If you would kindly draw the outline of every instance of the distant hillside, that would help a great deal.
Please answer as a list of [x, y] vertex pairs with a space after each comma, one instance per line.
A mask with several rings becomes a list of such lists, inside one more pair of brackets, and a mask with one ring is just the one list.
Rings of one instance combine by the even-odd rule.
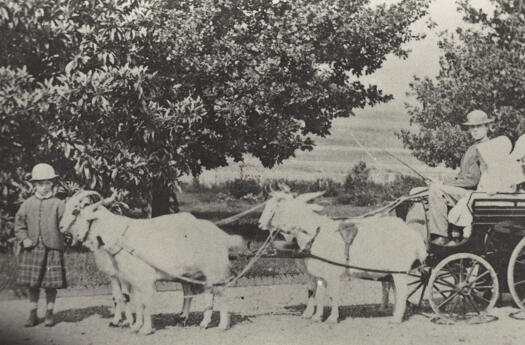
[[[211, 184], [218, 183], [240, 177], [242, 173], [245, 177], [249, 176], [262, 179], [273, 178], [280, 178], [306, 180], [312, 180], [320, 178], [330, 178], [341, 182], [354, 165], [361, 161], [365, 161], [373, 170], [373, 177], [380, 182], [390, 180], [397, 174], [413, 174], [410, 170], [384, 152], [386, 150], [413, 167], [426, 176], [439, 176], [451, 174], [451, 170], [442, 168], [430, 168], [413, 157], [408, 150], [404, 149], [401, 142], [394, 133], [409, 126], [408, 118], [401, 114], [378, 112], [368, 110], [359, 112], [355, 117], [337, 119], [333, 121], [331, 133], [327, 138], [315, 138], [316, 146], [312, 152], [296, 152], [296, 157], [288, 160], [273, 169], [265, 169], [254, 157], [246, 157], [245, 164], [232, 163], [229, 167], [222, 168], [204, 172], [200, 178], [202, 183]], [[358, 146], [355, 137], [363, 147]]]

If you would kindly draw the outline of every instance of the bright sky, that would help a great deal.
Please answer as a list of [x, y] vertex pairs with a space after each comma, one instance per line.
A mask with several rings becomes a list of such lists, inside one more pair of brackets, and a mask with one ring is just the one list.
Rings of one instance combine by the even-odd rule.
[[[382, 68], [372, 76], [368, 76], [365, 80], [366, 82], [375, 83], [386, 92], [394, 95], [395, 99], [387, 104], [376, 107], [379, 110], [385, 110], [394, 111], [398, 113], [404, 113], [404, 102], [408, 100], [406, 93], [409, 89], [409, 83], [413, 80], [412, 76], [416, 75], [421, 77], [426, 76], [432, 77], [436, 75], [439, 69], [438, 63], [441, 52], [437, 46], [438, 37], [437, 33], [444, 30], [452, 32], [459, 26], [466, 26], [462, 21], [462, 16], [457, 10], [457, 5], [455, 0], [433, 0], [429, 9], [429, 14], [432, 19], [438, 26], [431, 32], [426, 26], [427, 17], [421, 20], [414, 25], [414, 31], [427, 33], [427, 37], [423, 40], [416, 42], [412, 42], [407, 46], [413, 51], [405, 61], [394, 56], [390, 56]], [[492, 12], [493, 6], [490, 0], [471, 0], [475, 7], [482, 8], [489, 14]], [[399, 2], [399, 0], [371, 0], [372, 5], [383, 3], [391, 4]]]

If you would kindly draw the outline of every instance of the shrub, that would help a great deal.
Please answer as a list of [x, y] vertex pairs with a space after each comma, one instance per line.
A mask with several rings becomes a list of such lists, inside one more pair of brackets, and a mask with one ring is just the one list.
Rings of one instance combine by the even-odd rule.
[[336, 199], [337, 202], [343, 204], [352, 204], [358, 206], [368, 206], [376, 204], [381, 197], [380, 196], [383, 192], [379, 185], [369, 180], [370, 169], [366, 165], [366, 163], [362, 161], [355, 165], [347, 175], [344, 183], [342, 187], [343, 191]]
[[358, 188], [354, 188], [354, 190], [350, 192], [345, 191], [336, 197], [336, 202], [342, 204], [351, 204], [357, 206], [372, 206], [385, 199], [384, 197], [385, 193], [384, 186], [377, 184], [373, 182], [367, 182], [365, 183], [359, 184]]
[[415, 187], [424, 186], [424, 181], [417, 177], [402, 175], [396, 177], [394, 181], [386, 184], [377, 183], [369, 180], [370, 170], [364, 162], [359, 162], [348, 174], [342, 187], [343, 192], [336, 196], [336, 202], [343, 204], [350, 204], [358, 206], [369, 206], [388, 201], [391, 201], [403, 195], [408, 194], [411, 189]]
[[242, 179], [238, 178], [234, 180], [226, 183], [226, 188], [229, 194], [235, 198], [239, 199], [249, 194], [256, 195], [260, 194], [262, 192], [262, 188], [257, 181], [250, 179]]
[[343, 187], [341, 183], [336, 182], [331, 179], [327, 178], [323, 178], [325, 179], [317, 179], [311, 186], [309, 190], [313, 192], [318, 191], [325, 191], [327, 192], [323, 195], [326, 197], [336, 197], [341, 194]]
[[301, 194], [304, 193], [322, 191], [327, 191], [323, 196], [330, 197], [334, 197], [340, 194], [342, 190], [342, 184], [335, 181], [329, 178], [320, 178], [314, 181], [300, 180], [293, 180], [281, 179], [272, 181], [267, 183], [275, 187], [280, 183], [285, 183], [293, 192]]
[[347, 175], [343, 187], [344, 187], [344, 191], [348, 193], [357, 192], [361, 191], [364, 187], [371, 183], [369, 181], [370, 169], [367, 167], [365, 162], [362, 161], [355, 165], [352, 169]]
[[386, 186], [385, 185], [386, 193], [386, 197], [390, 200], [395, 199], [403, 195], [407, 195], [412, 188], [418, 187], [425, 186], [425, 182], [421, 178], [412, 176], [404, 175], [395, 177], [397, 178]]

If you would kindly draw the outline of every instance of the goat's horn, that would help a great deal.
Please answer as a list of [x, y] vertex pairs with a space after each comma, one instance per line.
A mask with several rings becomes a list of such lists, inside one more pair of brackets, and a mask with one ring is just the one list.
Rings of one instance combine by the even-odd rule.
[[281, 190], [287, 193], [289, 193], [291, 190], [291, 188], [287, 185], [283, 183], [279, 183], [278, 185]]
[[92, 207], [93, 211], [97, 210], [99, 206], [106, 206], [112, 203], [115, 199], [117, 195], [117, 193], [115, 190], [112, 195], [109, 197], [101, 200], [95, 203], [94, 203]]
[[118, 194], [116, 190], [114, 190], [111, 196], [102, 200], [102, 204], [105, 206], [110, 205], [116, 199], [117, 195]]
[[86, 197], [93, 195], [96, 195], [100, 198], [98, 199], [102, 199], [102, 197], [98, 192], [94, 191], [82, 191], [78, 192], [73, 196], [70, 198], [77, 198], [78, 201], [76, 202], [80, 204]]

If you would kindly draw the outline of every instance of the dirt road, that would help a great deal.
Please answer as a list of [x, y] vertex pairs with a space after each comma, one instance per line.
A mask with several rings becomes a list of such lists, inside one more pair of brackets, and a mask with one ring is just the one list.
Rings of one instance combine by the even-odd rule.
[[[22, 327], [26, 317], [27, 302], [19, 300], [0, 302], [0, 344], [11, 345], [21, 344], [72, 345], [105, 344], [116, 345], [153, 344], [157, 345], [186, 344], [211, 344], [218, 345], [241, 344], [291, 344], [303, 345], [326, 344], [477, 344], [522, 344], [525, 337], [525, 316], [510, 306], [496, 308], [493, 312], [495, 321], [474, 325], [466, 324], [444, 325], [436, 321], [431, 313], [413, 314], [401, 325], [389, 324], [391, 309], [385, 313], [379, 312], [379, 304], [381, 287], [378, 283], [356, 280], [348, 282], [342, 298], [341, 321], [337, 324], [318, 323], [299, 317], [304, 307], [306, 293], [302, 284], [286, 285], [239, 287], [230, 289], [233, 315], [231, 329], [225, 332], [217, 330], [218, 316], [215, 312], [211, 329], [203, 330], [198, 327], [201, 318], [202, 298], [197, 298], [193, 307], [189, 325], [184, 327], [179, 323], [178, 313], [181, 308], [182, 299], [179, 291], [162, 292], [156, 296], [154, 306], [154, 324], [156, 331], [153, 335], [143, 336], [132, 334], [127, 329], [108, 328], [110, 296], [72, 297], [58, 298], [56, 307], [58, 323], [52, 328], [47, 328], [42, 325], [29, 329]], [[44, 314], [44, 305], [40, 305], [39, 316]]]

